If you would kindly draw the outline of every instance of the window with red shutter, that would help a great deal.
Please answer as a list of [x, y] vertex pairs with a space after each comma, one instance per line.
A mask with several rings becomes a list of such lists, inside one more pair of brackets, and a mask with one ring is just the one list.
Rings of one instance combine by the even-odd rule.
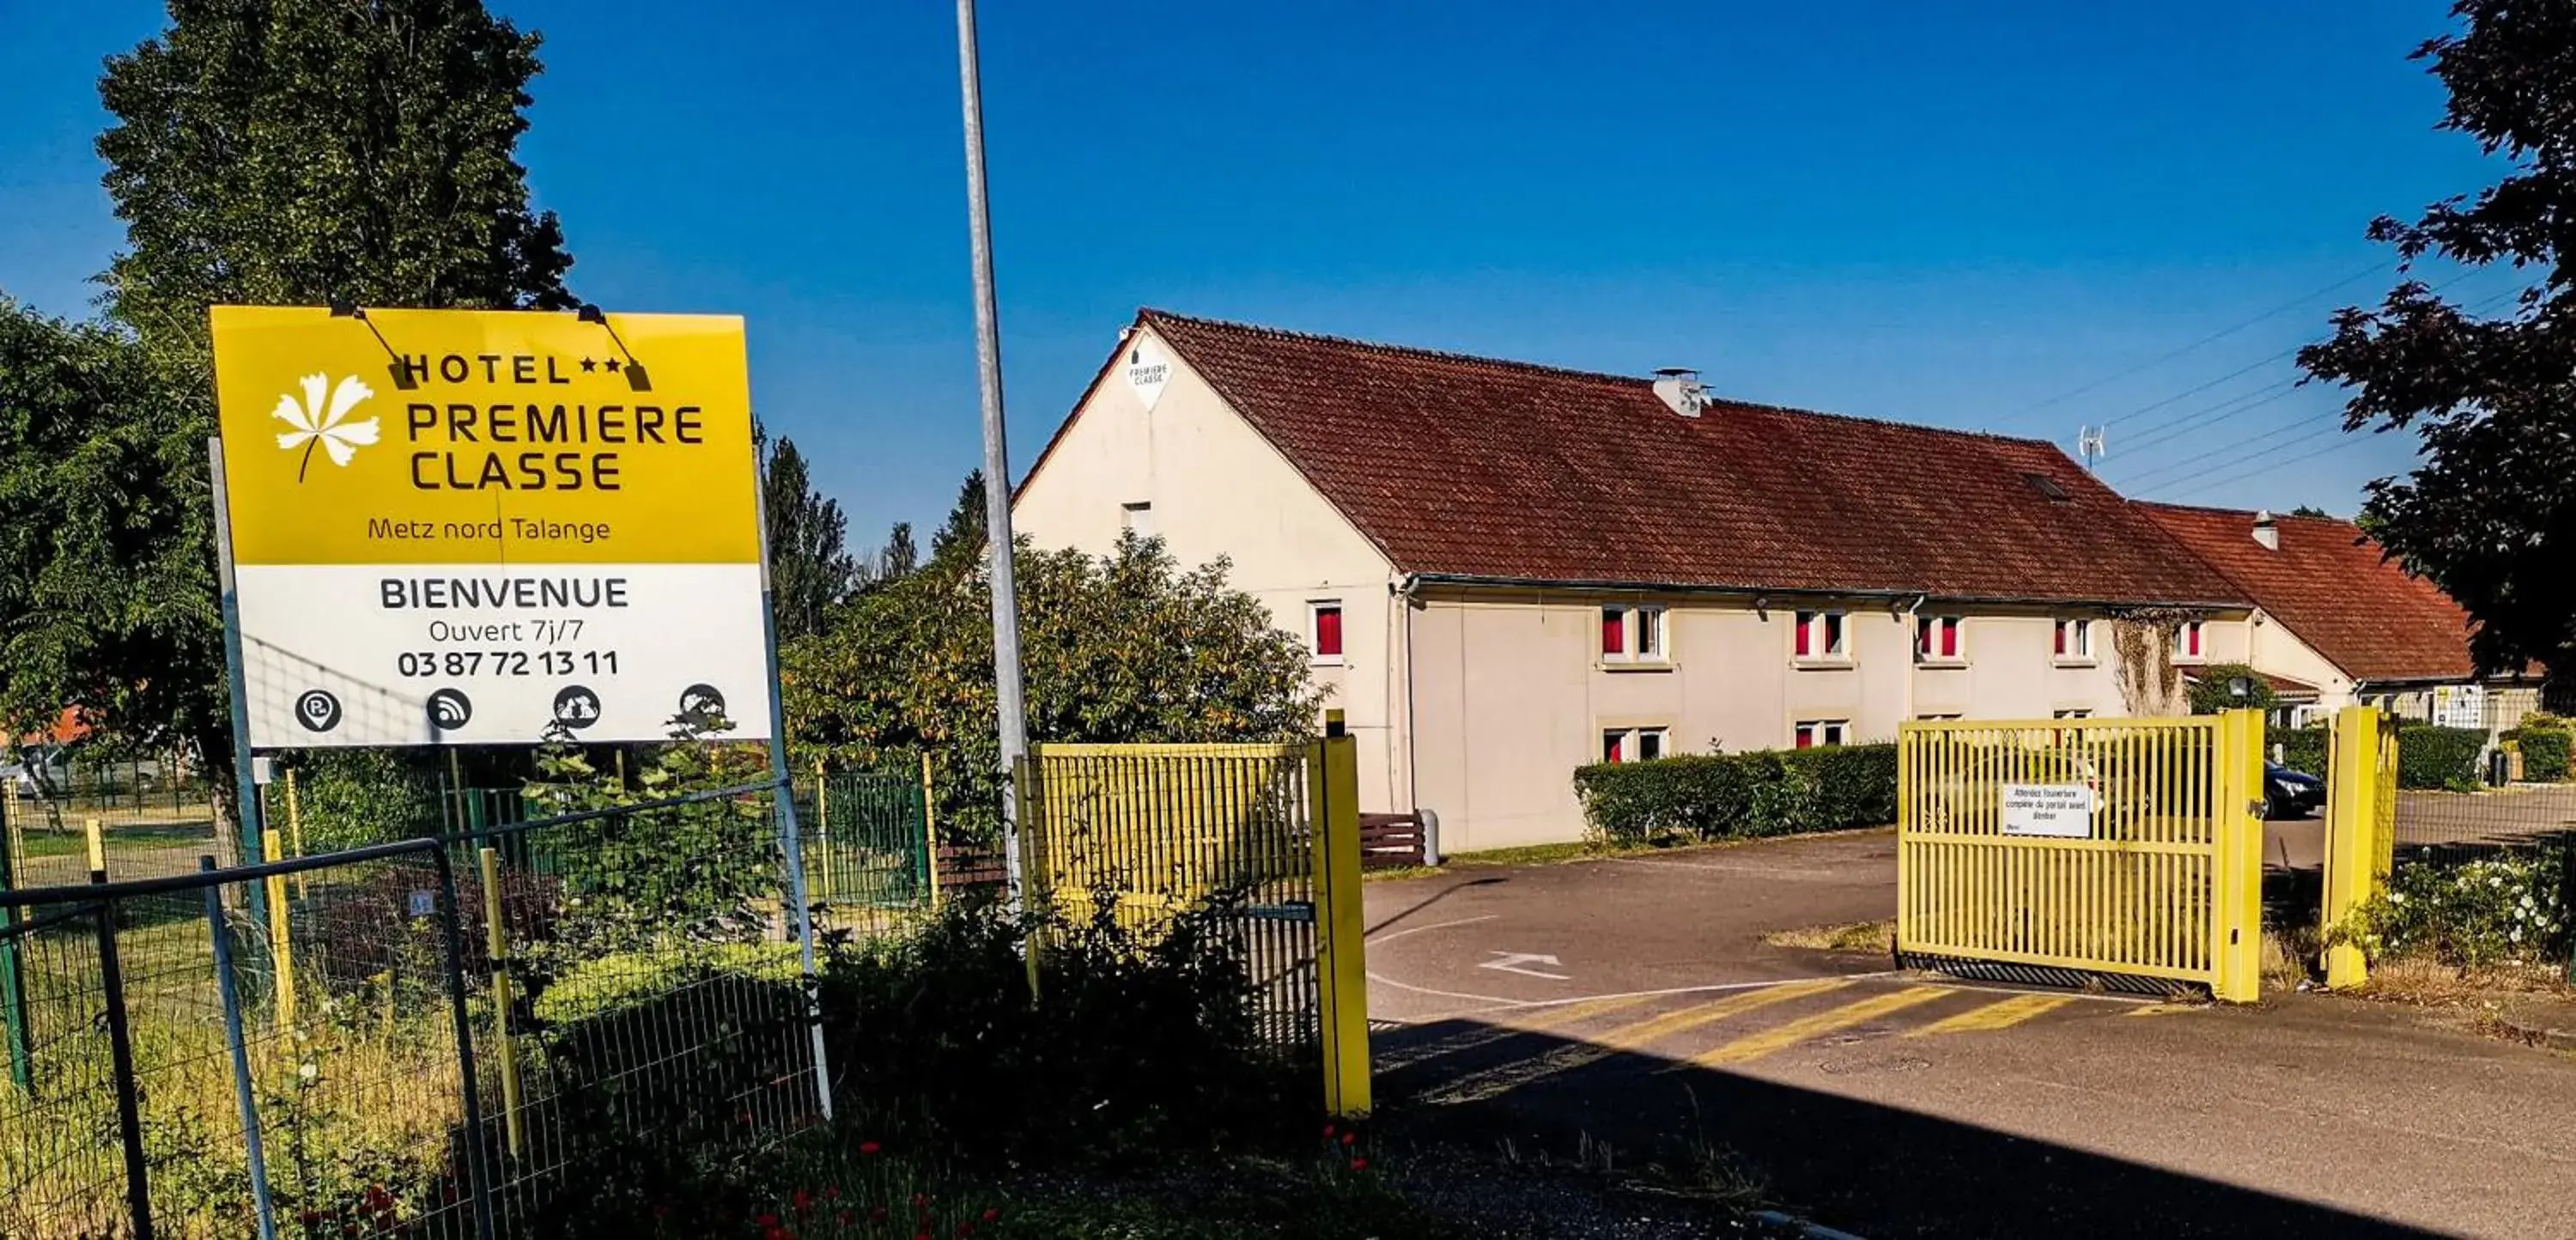
[[1615, 731], [1605, 731], [1602, 735], [1602, 761], [1606, 763], [1620, 763], [1623, 759], [1623, 732]]
[[2064, 657], [2068, 652], [2068, 622], [2061, 620], [2055, 623], [2054, 638], [2054, 653], [2059, 657]]
[[1314, 654], [1320, 658], [1340, 658], [1343, 653], [1342, 608], [1338, 605], [1319, 605], [1314, 608]]
[[1941, 620], [1941, 644], [1940, 653], [1943, 658], [1958, 658], [1960, 651], [1959, 629], [1961, 622], [1956, 616]]
[[1813, 657], [1813, 637], [1816, 614], [1811, 612], [1797, 612], [1795, 616], [1795, 655], [1800, 658]]
[[1624, 609], [1613, 607], [1604, 607], [1601, 614], [1601, 641], [1600, 652], [1607, 656], [1622, 656], [1627, 652], [1625, 614]]

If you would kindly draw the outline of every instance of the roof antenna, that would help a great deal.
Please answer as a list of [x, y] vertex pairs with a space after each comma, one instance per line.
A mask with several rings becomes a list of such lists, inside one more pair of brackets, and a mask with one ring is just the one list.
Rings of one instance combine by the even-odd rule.
[[2079, 426], [2077, 442], [2078, 454], [2082, 457], [2087, 473], [2098, 472], [2098, 462], [2105, 452], [2105, 434], [2108, 427]]

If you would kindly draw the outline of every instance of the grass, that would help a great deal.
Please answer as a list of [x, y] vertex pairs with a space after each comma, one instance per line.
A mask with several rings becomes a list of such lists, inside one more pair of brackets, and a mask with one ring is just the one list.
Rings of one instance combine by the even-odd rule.
[[1764, 941], [1773, 946], [1855, 954], [1892, 954], [1895, 949], [1895, 923], [1893, 919], [1863, 922], [1837, 923], [1775, 931], [1766, 935]]

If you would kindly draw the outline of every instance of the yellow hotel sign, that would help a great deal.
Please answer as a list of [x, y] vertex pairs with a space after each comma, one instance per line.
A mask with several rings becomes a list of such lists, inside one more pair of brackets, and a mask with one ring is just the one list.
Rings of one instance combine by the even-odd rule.
[[241, 564], [756, 563], [759, 553], [743, 322], [731, 316], [608, 315], [603, 325], [560, 312], [369, 310], [362, 320], [318, 308], [220, 307], [213, 310], [213, 337], [236, 561]]
[[666, 739], [680, 720], [725, 720], [730, 738], [766, 738], [772, 697], [743, 324], [732, 317], [381, 309], [344, 317], [319, 308], [216, 307], [212, 318], [225, 488], [251, 740], [254, 748]]

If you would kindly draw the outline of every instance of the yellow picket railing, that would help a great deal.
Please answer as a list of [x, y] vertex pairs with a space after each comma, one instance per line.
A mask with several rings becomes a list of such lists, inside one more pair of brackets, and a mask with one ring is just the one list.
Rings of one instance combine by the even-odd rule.
[[2258, 711], [2190, 718], [1911, 722], [1900, 730], [1898, 951], [1928, 962], [1987, 962], [2205, 984], [2220, 999], [2251, 1002], [2259, 994], [2262, 759], [2263, 722]]
[[1275, 1046], [1321, 1048], [1328, 1111], [1362, 1115], [1370, 1105], [1355, 743], [1345, 735], [1303, 744], [1040, 744], [1016, 775], [1030, 895], [1075, 918], [1090, 916], [1104, 895], [1121, 925], [1144, 931], [1223, 892], [1239, 902], [1240, 920], [1232, 935], [1262, 993], [1264, 1033]]

